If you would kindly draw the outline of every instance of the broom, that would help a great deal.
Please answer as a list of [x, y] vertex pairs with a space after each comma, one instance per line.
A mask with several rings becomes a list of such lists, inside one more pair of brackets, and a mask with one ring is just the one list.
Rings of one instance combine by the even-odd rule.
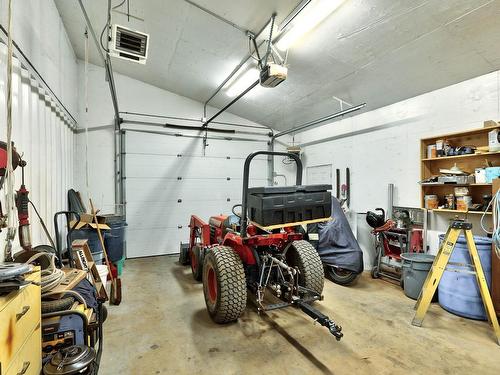
[[120, 305], [122, 296], [121, 291], [121, 279], [117, 276], [116, 279], [113, 275], [104, 242], [97, 218], [97, 212], [94, 207], [92, 200], [90, 199], [91, 212], [93, 216], [93, 220], [96, 225], [96, 228], [103, 252], [105, 260], [107, 266], [111, 281], [110, 304], [115, 305]]

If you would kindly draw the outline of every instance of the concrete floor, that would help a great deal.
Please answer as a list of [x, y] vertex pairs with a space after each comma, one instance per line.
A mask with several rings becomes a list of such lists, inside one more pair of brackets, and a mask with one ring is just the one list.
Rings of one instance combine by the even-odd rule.
[[122, 281], [123, 303], [109, 308], [109, 317], [105, 327], [105, 342], [100, 374], [204, 374], [349, 374], [500, 374], [500, 350], [487, 323], [464, 319], [448, 313], [435, 304], [430, 309], [421, 329], [410, 325], [414, 312], [414, 302], [405, 296], [399, 287], [381, 280], [372, 280], [366, 273], [352, 287], [343, 287], [326, 280], [324, 289], [325, 301], [318, 303], [321, 310], [342, 325], [345, 336], [339, 343], [323, 328], [295, 309], [287, 309], [271, 312], [268, 317], [258, 315], [251, 304], [237, 323], [223, 326], [212, 323], [205, 309], [202, 286], [192, 279], [189, 267], [179, 266], [176, 257], [158, 257], [127, 261]]

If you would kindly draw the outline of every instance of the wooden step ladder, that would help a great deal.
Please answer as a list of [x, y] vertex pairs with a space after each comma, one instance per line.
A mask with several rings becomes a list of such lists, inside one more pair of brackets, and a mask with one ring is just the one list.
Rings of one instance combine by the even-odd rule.
[[496, 336], [498, 344], [500, 345], [500, 329], [486, 280], [472, 233], [472, 224], [463, 220], [456, 219], [451, 223], [441, 244], [437, 255], [424, 283], [418, 300], [415, 306], [416, 312], [411, 325], [420, 327], [431, 302], [460, 234], [463, 230], [466, 239], [467, 245], [474, 269], [476, 278], [488, 320]]

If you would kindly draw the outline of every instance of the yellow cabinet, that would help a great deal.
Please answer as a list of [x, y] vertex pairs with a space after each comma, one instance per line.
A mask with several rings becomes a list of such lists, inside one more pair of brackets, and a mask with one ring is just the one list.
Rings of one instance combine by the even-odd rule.
[[[39, 374], [41, 370], [41, 296], [40, 286], [31, 284], [18, 291], [0, 297], [0, 374]], [[35, 267], [35, 272], [29, 275], [27, 279], [38, 282], [40, 281], [40, 269]]]

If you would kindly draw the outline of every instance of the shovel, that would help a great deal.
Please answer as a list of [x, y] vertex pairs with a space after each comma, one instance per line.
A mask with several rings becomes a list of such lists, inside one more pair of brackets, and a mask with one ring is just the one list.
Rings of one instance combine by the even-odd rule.
[[111, 281], [110, 304], [113, 305], [119, 305], [121, 302], [122, 293], [121, 295], [121, 279], [118, 277], [115, 278], [113, 275], [104, 242], [97, 218], [97, 212], [94, 207], [91, 198], [90, 200], [91, 212], [93, 216], [93, 220], [96, 225], [96, 228], [103, 252], [105, 260], [107, 266]]

